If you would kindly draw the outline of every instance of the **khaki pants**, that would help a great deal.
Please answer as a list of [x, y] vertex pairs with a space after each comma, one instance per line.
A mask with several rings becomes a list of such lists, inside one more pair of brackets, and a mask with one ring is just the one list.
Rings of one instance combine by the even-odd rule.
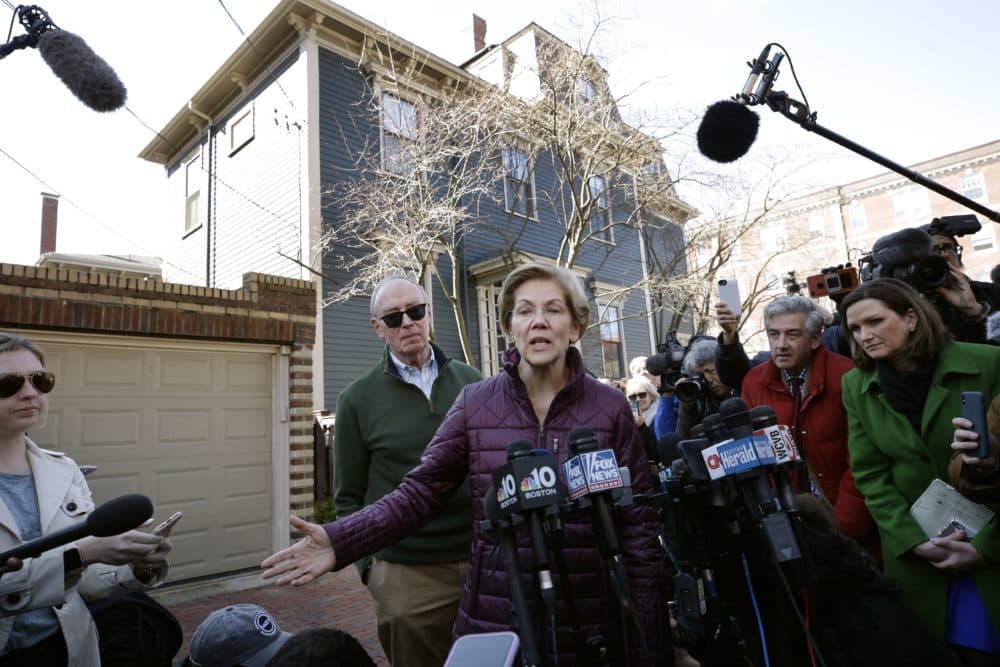
[[370, 568], [367, 585], [374, 600], [379, 641], [393, 667], [442, 667], [450, 648], [459, 599], [468, 566], [467, 561], [440, 564], [408, 565], [388, 562], [375, 558]]

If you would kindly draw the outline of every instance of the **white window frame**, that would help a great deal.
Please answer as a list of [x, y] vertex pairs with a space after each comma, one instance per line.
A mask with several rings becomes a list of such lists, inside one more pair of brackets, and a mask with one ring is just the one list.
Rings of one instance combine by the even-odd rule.
[[[588, 223], [590, 237], [602, 243], [615, 244], [613, 221], [613, 216], [607, 176], [601, 175], [593, 175], [588, 178], [586, 186], [587, 201], [588, 205], [592, 200], [597, 200], [591, 208]], [[603, 233], [598, 233], [601, 228], [606, 228]], [[600, 183], [600, 187], [595, 188], [596, 183]], [[595, 221], [599, 223], [595, 228]]]
[[[625, 338], [622, 325], [622, 316], [621, 307], [617, 302], [596, 299], [599, 313], [599, 319], [598, 328], [601, 346], [602, 360], [602, 376], [614, 379], [619, 379], [627, 377]], [[617, 345], [619, 359], [617, 360], [618, 374], [615, 375], [608, 373], [608, 355], [606, 349], [606, 341]], [[612, 327], [617, 333], [617, 341], [612, 337], [605, 337], [606, 331]], [[613, 312], [615, 316], [609, 320], [608, 315]]]
[[966, 197], [975, 201], [980, 202], [988, 201], [985, 179], [982, 172], [968, 172], [959, 177], [959, 191]]
[[[534, 165], [534, 159], [528, 152], [517, 146], [508, 146], [503, 148], [501, 156], [504, 174], [504, 199], [505, 211], [532, 220], [538, 221], [535, 192]], [[523, 167], [512, 164], [511, 158], [517, 156], [523, 158]], [[514, 169], [523, 169], [523, 178], [518, 178]]]
[[228, 155], [232, 156], [249, 143], [255, 138], [255, 115], [254, 104], [252, 101], [245, 110], [233, 118], [228, 124], [227, 131], [227, 135], [229, 139], [229, 150]]
[[[415, 101], [394, 91], [384, 89], [379, 91], [379, 121], [381, 145], [381, 160], [383, 170], [391, 174], [407, 178], [415, 176], [418, 170], [415, 158], [410, 161], [403, 160], [407, 147], [418, 147], [421, 140], [420, 131], [420, 109]], [[399, 119], [395, 118], [387, 111], [386, 98], [396, 101], [400, 110]], [[403, 117], [407, 107], [412, 108], [413, 123], [416, 127], [410, 128], [408, 119]], [[389, 156], [389, 144], [396, 145], [398, 153], [394, 156]], [[417, 155], [418, 151], [411, 148], [413, 158]]]
[[204, 180], [201, 162], [203, 153], [199, 147], [191, 158], [183, 162], [184, 194], [184, 236], [200, 228], [203, 224], [201, 214], [201, 195]]

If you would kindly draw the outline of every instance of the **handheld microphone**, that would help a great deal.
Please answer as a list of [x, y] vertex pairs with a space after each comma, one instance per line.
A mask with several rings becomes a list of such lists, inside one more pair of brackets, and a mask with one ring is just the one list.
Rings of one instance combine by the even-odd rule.
[[127, 97], [126, 89], [112, 68], [85, 43], [79, 36], [61, 29], [53, 23], [45, 10], [37, 6], [19, 6], [17, 12], [19, 20], [29, 33], [19, 46], [30, 46], [37, 47], [41, 56], [53, 72], [81, 102], [97, 112], [113, 111], [124, 105]]
[[[587, 488], [587, 497], [591, 506], [591, 521], [597, 537], [599, 552], [607, 563], [612, 584], [623, 620], [622, 631], [626, 655], [630, 645], [626, 621], [636, 619], [622, 552], [608, 499], [611, 491], [625, 486], [613, 449], [598, 449], [597, 437], [589, 426], [574, 427], [568, 434], [568, 446], [573, 455], [580, 458]], [[641, 626], [636, 625], [641, 647], [646, 645]]]
[[789, 480], [785, 464], [795, 464], [800, 460], [791, 431], [788, 427], [777, 424], [777, 417], [772, 407], [768, 405], [755, 406], [751, 411], [751, 421], [755, 429], [755, 433], [767, 438], [773, 449], [778, 465], [774, 475], [779, 494], [783, 505], [791, 511], [797, 511], [797, 504], [794, 491]]
[[557, 461], [547, 450], [535, 451], [530, 441], [522, 439], [509, 442], [507, 446], [508, 463], [494, 471], [493, 478], [497, 488], [496, 495], [501, 516], [509, 516], [516, 513], [525, 517], [542, 599], [549, 616], [554, 619], [555, 609], [555, 593], [540, 509], [559, 504], [560, 498], [556, 472]]
[[787, 425], [778, 425], [776, 413], [770, 405], [762, 405], [753, 408], [750, 412], [750, 418], [754, 429], [754, 433], [766, 437], [773, 450], [777, 464], [793, 463], [799, 460], [799, 453], [791, 430]]
[[98, 507], [81, 522], [24, 543], [0, 553], [0, 564], [12, 557], [22, 559], [37, 557], [46, 551], [69, 543], [87, 536], [108, 537], [126, 532], [137, 527], [153, 515], [153, 504], [147, 496], [139, 494], [128, 494], [110, 500]]

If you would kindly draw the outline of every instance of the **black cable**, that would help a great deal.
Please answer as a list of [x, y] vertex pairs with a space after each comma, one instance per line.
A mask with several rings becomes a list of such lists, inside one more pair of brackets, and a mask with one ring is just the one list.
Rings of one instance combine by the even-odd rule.
[[771, 560], [774, 565], [787, 597], [798, 621], [805, 635], [806, 640], [813, 649], [816, 659], [822, 667], [826, 667], [826, 663], [819, 647], [812, 635], [802, 615], [797, 602], [780, 564], [772, 558]]

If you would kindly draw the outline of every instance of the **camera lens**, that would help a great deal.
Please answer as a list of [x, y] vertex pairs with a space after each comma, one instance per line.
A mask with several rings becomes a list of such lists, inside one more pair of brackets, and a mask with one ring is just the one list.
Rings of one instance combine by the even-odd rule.
[[698, 399], [704, 393], [704, 379], [700, 377], [697, 376], [678, 380], [675, 386], [675, 394], [679, 401], [689, 403]]
[[913, 270], [913, 280], [914, 286], [921, 290], [927, 290], [939, 287], [946, 283], [950, 275], [950, 268], [947, 260], [939, 256], [927, 256], [915, 262]]

